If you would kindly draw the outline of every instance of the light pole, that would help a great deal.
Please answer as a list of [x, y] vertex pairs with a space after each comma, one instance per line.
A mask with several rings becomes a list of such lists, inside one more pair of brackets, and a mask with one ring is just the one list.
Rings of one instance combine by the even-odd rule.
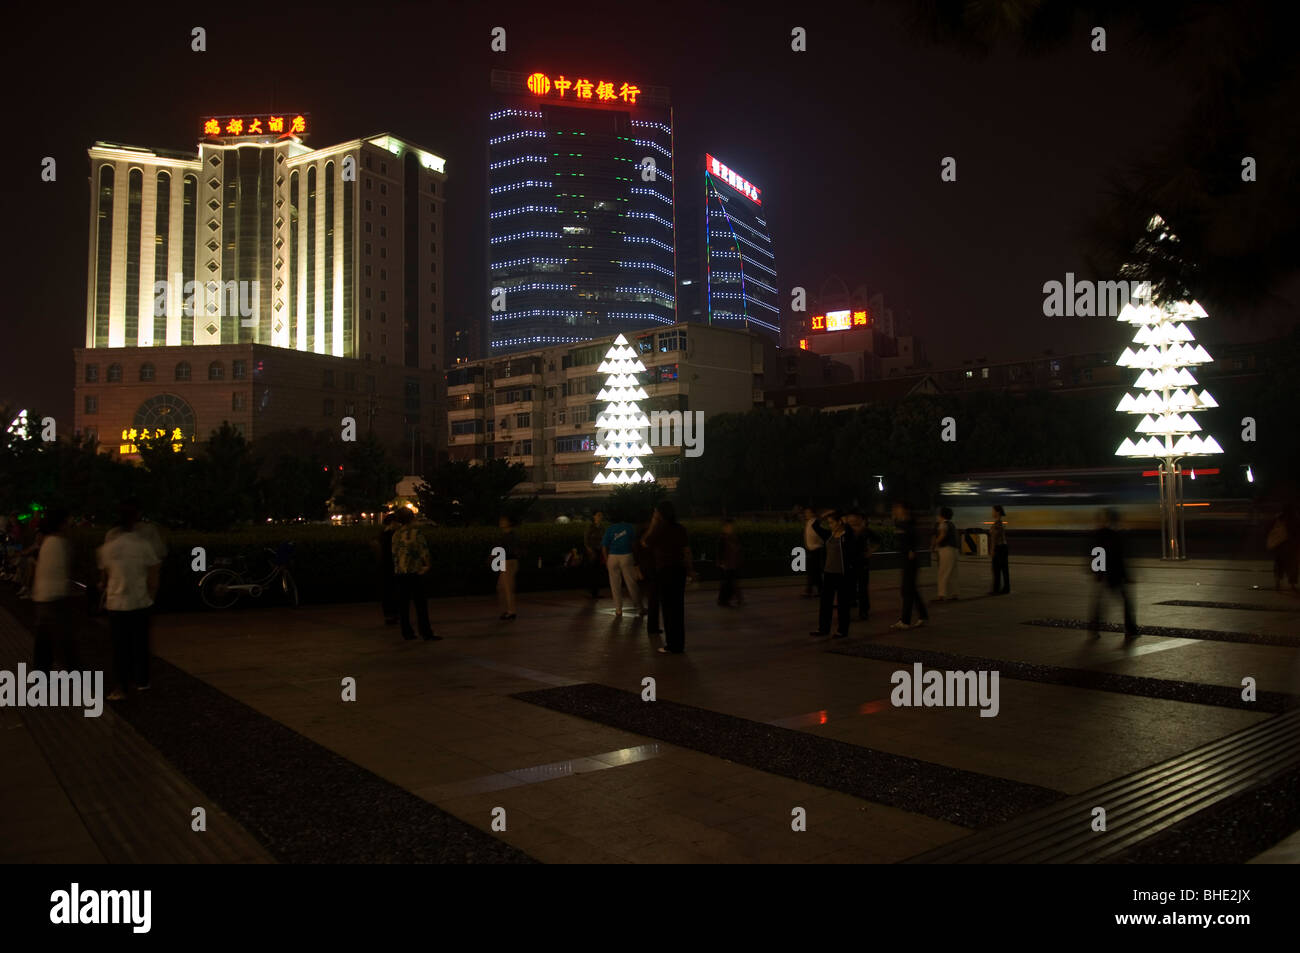
[[1118, 366], [1142, 369], [1134, 385], [1145, 392], [1138, 395], [1127, 393], [1116, 408], [1120, 412], [1144, 415], [1135, 429], [1140, 439], [1125, 438], [1115, 455], [1133, 458], [1153, 457], [1157, 459], [1162, 531], [1162, 558], [1172, 560], [1187, 559], [1183, 505], [1183, 458], [1223, 453], [1222, 448], [1211, 435], [1199, 436], [1202, 429], [1189, 411], [1218, 407], [1208, 390], [1195, 391], [1198, 383], [1187, 367], [1211, 363], [1213, 358], [1195, 340], [1186, 323], [1209, 316], [1195, 301], [1162, 305], [1129, 303], [1119, 313], [1118, 320], [1138, 327], [1132, 342], [1142, 346], [1137, 352], [1127, 346], [1117, 361]]

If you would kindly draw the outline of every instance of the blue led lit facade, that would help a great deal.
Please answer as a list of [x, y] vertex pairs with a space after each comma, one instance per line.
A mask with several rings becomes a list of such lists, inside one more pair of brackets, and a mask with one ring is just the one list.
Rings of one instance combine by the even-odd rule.
[[[489, 119], [488, 163], [487, 336], [490, 356], [636, 331], [676, 321], [672, 111], [665, 88], [647, 88], [634, 105], [622, 102], [581, 104], [530, 95], [525, 75], [498, 70], [492, 72], [493, 104]], [[642, 174], [647, 156], [655, 161], [653, 179]]]
[[712, 156], [706, 156], [704, 182], [703, 290], [704, 318], [708, 323], [730, 328], [751, 330], [779, 341], [782, 307], [773, 248], [763, 204], [764, 197], [760, 189]]

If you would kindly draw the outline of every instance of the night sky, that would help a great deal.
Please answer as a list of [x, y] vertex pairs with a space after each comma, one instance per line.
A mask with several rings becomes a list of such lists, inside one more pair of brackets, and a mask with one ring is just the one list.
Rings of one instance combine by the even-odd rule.
[[[1079, 21], [1074, 44], [1038, 59], [1009, 50], [979, 60], [927, 40], [900, 17], [906, 5], [869, 5], [841, 15], [819, 5], [790, 4], [790, 15], [772, 16], [743, 5], [654, 3], [473, 4], [449, 13], [442, 5], [322, 7], [264, 3], [230, 19], [131, 5], [88, 7], [78, 15], [49, 5], [48, 19], [10, 27], [4, 39], [10, 146], [3, 151], [5, 304], [0, 362], [0, 398], [68, 418], [72, 408], [72, 350], [84, 341], [89, 206], [86, 149], [96, 140], [193, 151], [202, 115], [277, 110], [310, 112], [317, 147], [388, 130], [447, 158], [446, 319], [451, 328], [483, 315], [486, 136], [490, 69], [616, 75], [639, 85], [669, 85], [674, 101], [679, 187], [695, 157], [709, 150], [763, 189], [783, 290], [802, 284], [813, 295], [832, 274], [881, 292], [938, 367], [982, 356], [991, 361], [1122, 347], [1128, 336], [1110, 320], [1042, 316], [1042, 283], [1085, 271], [1082, 229], [1113, 176], [1138, 159], [1181, 117], [1197, 50], [1185, 49], [1180, 62], [1157, 62], [1113, 24], [1104, 55], [1088, 50], [1090, 23]], [[1278, 313], [1207, 322], [1196, 330], [1201, 341], [1263, 337], [1280, 326]], [[58, 160], [58, 182], [41, 183], [40, 162], [47, 154]], [[940, 182], [940, 159], [957, 157], [958, 182]], [[206, 27], [208, 52], [190, 52], [191, 27]], [[790, 51], [790, 29], [807, 28], [808, 52]], [[490, 51], [491, 29], [506, 28], [508, 52]]]

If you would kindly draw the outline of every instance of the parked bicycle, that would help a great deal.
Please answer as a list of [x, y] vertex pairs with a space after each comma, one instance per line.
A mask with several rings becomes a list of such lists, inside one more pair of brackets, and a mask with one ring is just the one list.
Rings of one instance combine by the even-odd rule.
[[218, 566], [204, 575], [199, 582], [200, 595], [207, 606], [216, 609], [231, 608], [243, 594], [255, 599], [274, 589], [281, 591], [289, 603], [296, 608], [299, 604], [298, 588], [289, 567], [292, 561], [293, 543], [285, 543], [274, 549], [265, 549], [271, 558], [271, 566], [266, 575], [253, 579], [248, 572], [244, 558], [218, 560]]

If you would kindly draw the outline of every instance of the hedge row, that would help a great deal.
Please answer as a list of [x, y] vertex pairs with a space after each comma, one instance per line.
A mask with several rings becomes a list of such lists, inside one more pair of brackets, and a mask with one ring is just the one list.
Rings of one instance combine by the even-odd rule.
[[[257, 526], [229, 532], [176, 531], [163, 533], [170, 551], [163, 564], [158, 607], [167, 610], [193, 609], [202, 605], [197, 588], [203, 572], [194, 569], [194, 548], [203, 548], [207, 571], [227, 564], [242, 565], [253, 579], [269, 573], [272, 557], [265, 551], [289, 540], [295, 546], [291, 570], [305, 604], [366, 601], [379, 598], [378, 528], [373, 526], [338, 527], [319, 524]], [[428, 589], [432, 597], [492, 593], [497, 577], [490, 569], [490, 552], [500, 533], [491, 527], [452, 528], [427, 526], [420, 528], [428, 540], [434, 562]], [[575, 570], [562, 565], [571, 548], [582, 554], [586, 523], [552, 524], [524, 524], [516, 531], [525, 549], [518, 581], [521, 592], [581, 588], [587, 578], [584, 566]], [[802, 523], [735, 523], [743, 554], [742, 576], [782, 575], [790, 571], [791, 549], [802, 544]], [[698, 571], [705, 580], [717, 578], [716, 561], [721, 522], [715, 521], [685, 521]], [[91, 585], [97, 577], [94, 549], [103, 542], [103, 530], [83, 528], [74, 531], [74, 578]], [[892, 549], [893, 527], [872, 527], [882, 538], [882, 549]]]

